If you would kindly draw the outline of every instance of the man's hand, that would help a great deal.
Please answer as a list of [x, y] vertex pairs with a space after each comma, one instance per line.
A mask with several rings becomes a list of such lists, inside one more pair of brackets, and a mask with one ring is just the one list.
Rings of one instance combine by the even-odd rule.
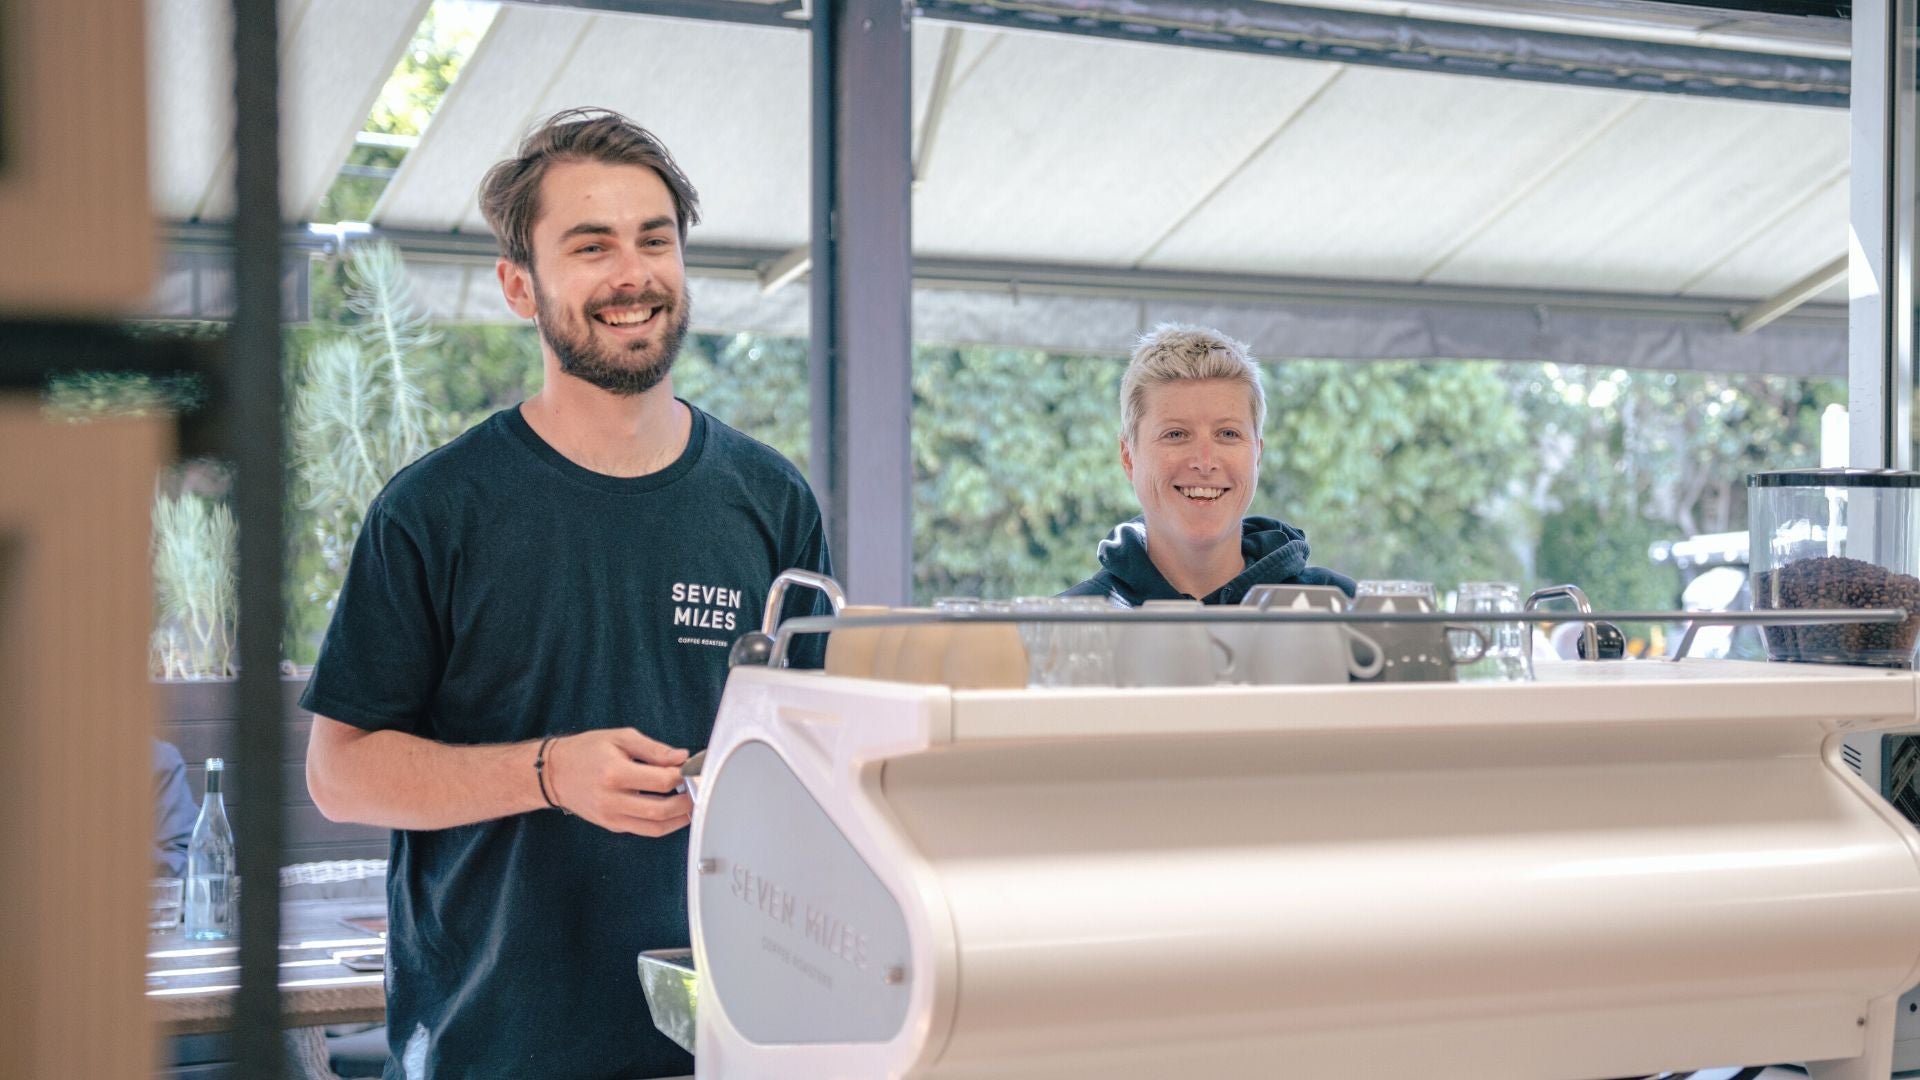
[[547, 747], [545, 773], [547, 788], [555, 803], [579, 817], [610, 831], [653, 837], [664, 836], [689, 825], [693, 806], [689, 796], [671, 794], [681, 780], [679, 766], [687, 760], [687, 750], [669, 747], [630, 728], [608, 728], [555, 738]]

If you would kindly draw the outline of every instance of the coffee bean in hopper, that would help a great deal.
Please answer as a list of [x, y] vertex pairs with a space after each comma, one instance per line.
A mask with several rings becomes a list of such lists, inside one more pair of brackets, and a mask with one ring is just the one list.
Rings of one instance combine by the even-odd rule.
[[1825, 556], [1800, 560], [1755, 576], [1754, 609], [1902, 608], [1911, 614], [1899, 624], [1852, 623], [1802, 626], [1768, 626], [1763, 629], [1774, 659], [1908, 667], [1916, 638], [1920, 636], [1920, 578], [1893, 572], [1877, 564], [1845, 557]]

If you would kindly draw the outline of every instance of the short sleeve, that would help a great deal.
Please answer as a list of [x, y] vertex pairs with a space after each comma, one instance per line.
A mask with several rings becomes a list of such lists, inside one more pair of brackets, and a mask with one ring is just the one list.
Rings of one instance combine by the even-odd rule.
[[426, 553], [394, 518], [384, 493], [370, 508], [354, 547], [347, 575], [301, 705], [314, 713], [368, 730], [398, 730], [418, 735], [446, 667], [449, 634], [433, 588], [434, 577]]

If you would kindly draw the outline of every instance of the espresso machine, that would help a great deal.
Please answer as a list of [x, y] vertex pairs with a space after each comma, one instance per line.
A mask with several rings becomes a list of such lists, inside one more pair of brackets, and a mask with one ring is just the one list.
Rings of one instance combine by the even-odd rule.
[[1906, 670], [1714, 660], [1552, 664], [1527, 683], [1337, 683], [1294, 685], [979, 687], [786, 669], [783, 638], [731, 672], [712, 740], [697, 768], [688, 878], [693, 938], [679, 1017], [703, 1079], [1264, 1077], [1451, 1077], [1584, 1080], [1737, 1064], [1804, 1063], [1822, 1080], [1888, 1076], [1900, 995], [1920, 977], [1920, 837], [1842, 758], [1846, 738], [1916, 724], [1916, 678]]

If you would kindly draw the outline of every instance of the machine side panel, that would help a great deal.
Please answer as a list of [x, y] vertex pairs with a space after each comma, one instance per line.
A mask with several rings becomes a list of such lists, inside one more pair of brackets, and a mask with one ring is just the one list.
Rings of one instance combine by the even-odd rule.
[[910, 942], [900, 905], [772, 748], [759, 741], [737, 746], [705, 795], [710, 801], [697, 865], [718, 882], [701, 890], [699, 898], [707, 965], [701, 976], [740, 1033], [756, 1043], [886, 1042], [899, 1033], [908, 1011]]

